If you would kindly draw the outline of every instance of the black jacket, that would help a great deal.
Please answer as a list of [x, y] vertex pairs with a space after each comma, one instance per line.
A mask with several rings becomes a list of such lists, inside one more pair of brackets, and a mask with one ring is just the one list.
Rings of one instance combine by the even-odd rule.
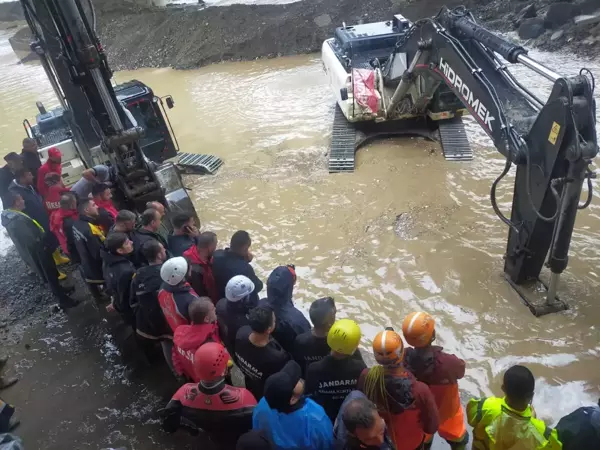
[[225, 250], [217, 250], [213, 256], [213, 272], [218, 292], [219, 298], [225, 297], [225, 288], [229, 280], [235, 276], [239, 275], [243, 275], [249, 278], [255, 284], [255, 289], [251, 296], [251, 301], [258, 302], [258, 294], [263, 288], [263, 283], [256, 275], [251, 265], [242, 257], [226, 248]]
[[96, 284], [104, 284], [103, 269], [103, 263], [101, 253], [104, 248], [104, 237], [99, 226], [95, 224], [94, 219], [86, 216], [81, 216], [73, 223], [72, 230], [76, 249], [80, 259], [81, 268], [83, 272], [86, 282]]
[[148, 261], [144, 257], [141, 252], [141, 248], [144, 243], [151, 240], [155, 240], [161, 243], [167, 251], [167, 257], [171, 256], [168, 250], [168, 245], [166, 240], [161, 234], [150, 231], [143, 228], [140, 228], [134, 232], [132, 238], [134, 249], [134, 254], [133, 259], [137, 267], [148, 264]]
[[160, 270], [163, 265], [150, 265], [139, 268], [135, 273], [131, 283], [129, 304], [135, 315], [136, 327], [136, 331], [139, 335], [149, 339], [158, 339], [172, 337], [172, 331], [165, 318], [158, 300], [158, 292], [161, 287], [162, 281], [160, 277]]
[[563, 450], [581, 450], [596, 449], [600, 448], [600, 406], [590, 406], [588, 407], [582, 407], [562, 418], [558, 423], [556, 427], [559, 439], [563, 446]]
[[70, 217], [66, 217], [63, 222], [63, 231], [66, 238], [69, 255], [71, 262], [77, 264], [81, 263], [81, 259], [78, 254], [76, 244], [73, 233], [73, 227], [75, 220]]
[[29, 169], [32, 173], [34, 178], [34, 186], [37, 186], [38, 171], [42, 164], [39, 154], [37, 152], [35, 153], [22, 151], [21, 156], [23, 160], [23, 164], [25, 168]]
[[183, 256], [183, 253], [187, 250], [193, 245], [196, 245], [196, 240], [192, 236], [186, 235], [168, 235], [168, 248], [171, 253], [172, 257]]
[[232, 302], [223, 297], [216, 305], [216, 311], [219, 327], [219, 334], [225, 346], [232, 357], [235, 355], [235, 342], [237, 333], [240, 328], [249, 324], [247, 314], [253, 307], [257, 306], [257, 302], [253, 302], [247, 299], [246, 301]]
[[51, 250], [55, 250], [59, 245], [58, 240], [50, 230], [49, 217], [45, 208], [44, 203], [42, 198], [32, 186], [22, 186], [13, 180], [8, 188], [12, 193], [21, 195], [25, 203], [25, 208], [23, 212], [36, 221], [45, 229], [45, 239], [47, 247]]
[[103, 269], [106, 287], [113, 297], [113, 304], [115, 308], [122, 316], [126, 323], [133, 325], [135, 323], [133, 311], [130, 306], [130, 296], [132, 279], [135, 272], [135, 268], [133, 264], [127, 257], [109, 252], [103, 252], [102, 256], [104, 264]]
[[2, 200], [4, 209], [8, 209], [8, 205], [6, 205], [5, 196], [9, 191], [9, 187], [14, 179], [14, 175], [8, 166], [3, 166], [5, 167], [0, 168], [0, 196]]

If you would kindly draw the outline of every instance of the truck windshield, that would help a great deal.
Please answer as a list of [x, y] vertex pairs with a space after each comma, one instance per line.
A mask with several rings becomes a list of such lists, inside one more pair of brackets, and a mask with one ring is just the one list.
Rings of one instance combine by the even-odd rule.
[[151, 101], [147, 99], [142, 99], [128, 103], [127, 108], [132, 114], [137, 122], [137, 125], [144, 128], [145, 132], [145, 136], [140, 141], [141, 146], [145, 147], [158, 141], [164, 140], [163, 130], [161, 128], [161, 124], [156, 114]]

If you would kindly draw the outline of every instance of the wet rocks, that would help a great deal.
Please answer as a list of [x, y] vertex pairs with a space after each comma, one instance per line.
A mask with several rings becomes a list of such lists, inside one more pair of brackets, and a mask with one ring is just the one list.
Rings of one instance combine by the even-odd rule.
[[557, 2], [549, 5], [548, 9], [544, 17], [544, 24], [547, 29], [555, 29], [571, 21], [576, 15], [580, 14], [581, 9], [580, 9], [579, 5], [565, 2]]
[[524, 19], [519, 27], [518, 32], [520, 38], [525, 40], [529, 39], [533, 39], [537, 38], [543, 34], [545, 30], [544, 19], [537, 17], [532, 18]]
[[537, 11], [535, 6], [536, 5], [532, 3], [523, 8], [518, 12], [513, 21], [514, 24], [518, 29], [525, 19], [529, 19], [537, 17]]
[[579, 29], [583, 28], [600, 23], [600, 11], [596, 14], [588, 15], [583, 15], [575, 17], [574, 20], [575, 28]]

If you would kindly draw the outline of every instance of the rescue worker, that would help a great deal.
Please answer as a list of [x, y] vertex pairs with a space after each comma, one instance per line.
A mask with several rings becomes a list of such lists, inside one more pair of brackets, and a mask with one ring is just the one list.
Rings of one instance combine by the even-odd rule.
[[349, 319], [341, 319], [334, 323], [328, 332], [327, 343], [331, 350], [329, 355], [322, 359], [309, 365], [306, 374], [306, 392], [318, 403], [323, 407], [331, 421], [335, 422], [342, 404], [349, 393], [357, 388], [359, 377], [366, 368], [364, 361], [355, 359], [353, 356], [357, 349], [361, 338], [361, 330], [357, 323]]
[[392, 329], [387, 329], [376, 335], [372, 345], [375, 358], [379, 365], [364, 370], [359, 380], [359, 389], [372, 401], [376, 404], [380, 413], [387, 425], [388, 431], [397, 450], [409, 450], [422, 449], [427, 434], [436, 434], [439, 423], [439, 419], [435, 400], [427, 385], [417, 380], [403, 365], [404, 350], [402, 338]]
[[115, 223], [118, 212], [112, 201], [112, 193], [110, 187], [104, 183], [97, 183], [92, 188], [92, 196], [99, 210], [99, 222], [106, 234], [109, 232]]
[[259, 402], [253, 413], [252, 429], [262, 431], [273, 443], [276, 449], [298, 449], [331, 450], [333, 443], [332, 424], [322, 407], [312, 400], [304, 396], [304, 382], [301, 378], [301, 368], [295, 361], [291, 360], [285, 365], [281, 371], [270, 376], [265, 383], [264, 396]]
[[334, 433], [335, 441], [334, 450], [394, 450], [395, 448], [387, 431], [385, 422], [378, 413], [376, 405], [372, 402], [361, 392], [354, 390], [346, 398], [343, 403], [334, 425]]
[[[414, 347], [406, 349], [404, 359], [406, 368], [420, 381], [427, 384], [436, 401], [439, 417], [439, 425], [438, 434], [447, 441], [452, 449], [465, 449], [469, 439], [464, 420], [464, 411], [461, 404], [458, 386], [458, 380], [464, 377], [465, 371], [465, 362], [454, 355], [444, 352], [442, 347], [431, 345], [436, 338], [434, 317], [424, 312], [415, 312], [408, 315], [404, 320], [402, 328], [405, 341]], [[426, 440], [426, 448], [430, 448], [434, 436], [430, 434]]]
[[104, 242], [104, 246], [106, 250], [103, 254], [103, 273], [106, 284], [106, 288], [111, 294], [113, 307], [121, 316], [124, 322], [135, 329], [136, 325], [135, 316], [130, 304], [132, 279], [135, 272], [135, 268], [129, 257], [133, 251], [133, 245], [131, 240], [123, 233], [116, 232], [109, 235]]
[[111, 181], [112, 173], [110, 168], [105, 165], [97, 165], [82, 172], [82, 178], [75, 183], [71, 188], [71, 191], [77, 195], [79, 200], [87, 199], [91, 193], [93, 186], [98, 183], [108, 183]]
[[133, 239], [135, 255], [134, 256], [139, 266], [147, 263], [142, 254], [141, 253], [141, 246], [147, 241], [153, 239], [161, 243], [167, 252], [167, 256], [171, 257], [168, 247], [166, 239], [158, 233], [161, 223], [161, 218], [159, 212], [154, 209], [146, 209], [141, 216], [141, 227], [133, 233]]
[[531, 405], [535, 388], [535, 379], [529, 368], [515, 364], [504, 373], [502, 388], [505, 397], [474, 398], [469, 401], [467, 407], [467, 416], [468, 422], [473, 428], [473, 450], [507, 450], [516, 448], [531, 450], [560, 450], [562, 446], [558, 438], [557, 431], [549, 427], [541, 420], [535, 418], [535, 413]]
[[221, 344], [214, 342], [208, 342], [200, 347], [194, 354], [194, 365], [198, 382], [183, 385], [175, 394], [162, 413], [164, 430], [168, 432], [175, 432], [179, 427], [191, 423], [198, 429], [204, 430], [222, 448], [234, 448], [239, 437], [250, 429], [252, 425], [252, 414], [256, 401], [250, 392], [244, 388], [228, 385], [225, 381], [230, 356]]
[[120, 210], [117, 214], [115, 221], [115, 225], [111, 229], [109, 233], [116, 232], [121, 232], [127, 234], [129, 238], [133, 241], [134, 233], [136, 222], [136, 214], [128, 210]]
[[169, 235], [167, 240], [169, 248], [173, 256], [184, 256], [184, 252], [196, 245], [196, 242], [199, 235], [199, 231], [195, 224], [195, 220], [193, 215], [185, 212], [174, 215], [172, 221], [174, 229], [172, 234]]
[[275, 313], [277, 321], [277, 326], [273, 334], [274, 338], [280, 343], [287, 352], [293, 353], [296, 337], [311, 330], [310, 324], [303, 314], [294, 305], [292, 299], [294, 286], [296, 282], [296, 275], [294, 265], [287, 266], [278, 266], [269, 276], [267, 283], [267, 299], [263, 300]]
[[[311, 305], [309, 310], [309, 314], [313, 327], [310, 331], [301, 334], [296, 337], [293, 354], [295, 360], [299, 363], [303, 370], [303, 375], [305, 378], [307, 368], [311, 363], [322, 360], [326, 356], [330, 354], [331, 350], [327, 343], [327, 337], [329, 331], [336, 320], [336, 306], [333, 297], [326, 297], [314, 301]], [[358, 347], [353, 356], [355, 358], [362, 361], [363, 359]]]
[[211, 264], [212, 256], [217, 246], [217, 237], [215, 233], [211, 232], [204, 232], [198, 236], [196, 244], [192, 246], [182, 254], [187, 259], [191, 266], [190, 283], [198, 295], [207, 296], [216, 304], [219, 300], [218, 293]]
[[56, 211], [51, 215], [50, 224], [52, 232], [58, 237], [60, 245], [64, 253], [69, 256], [73, 263], [80, 263], [80, 259], [76, 247], [72, 228], [74, 223], [78, 218], [79, 214], [77, 208], [77, 201], [76, 196], [72, 193], [62, 194], [60, 201], [60, 209]]
[[45, 208], [51, 219], [52, 214], [60, 208], [60, 196], [71, 191], [65, 187], [60, 176], [57, 173], [51, 172], [45, 175], [44, 183], [46, 186], [46, 191], [43, 197]]
[[4, 198], [5, 202], [5, 208], [1, 214], [1, 221], [22, 259], [42, 280], [48, 284], [52, 292], [59, 302], [59, 306], [64, 309], [76, 306], [78, 302], [69, 297], [66, 292], [59, 284], [59, 273], [52, 258], [52, 250], [48, 248], [43, 227], [35, 220], [26, 214], [23, 198], [17, 194], [8, 193]]
[[[60, 253], [58, 240], [50, 230], [49, 216], [46, 210], [41, 196], [35, 190], [33, 186], [33, 174], [29, 169], [21, 168], [15, 174], [15, 178], [10, 185], [9, 189], [12, 193], [20, 195], [25, 202], [25, 206], [24, 213], [41, 225], [45, 232], [45, 246], [52, 251], [53, 258], [57, 266], [68, 263], [70, 259], [63, 257]], [[65, 279], [67, 275], [61, 274], [60, 279]]]
[[188, 309], [188, 314], [190, 318], [190, 325], [179, 325], [175, 331], [173, 338], [173, 348], [172, 359], [175, 372], [179, 375], [183, 375], [189, 380], [197, 382], [200, 381], [194, 371], [194, 355], [197, 349], [207, 342], [213, 342], [222, 343], [218, 333], [217, 319], [214, 305], [211, 300], [206, 297], [202, 297], [192, 301]]
[[167, 260], [162, 266], [160, 272], [160, 276], [163, 281], [158, 296], [158, 300], [166, 320], [173, 332], [181, 325], [186, 325], [190, 323], [189, 310], [189, 306], [193, 300], [199, 298], [186, 279], [189, 273], [189, 266], [184, 257], [176, 257]]
[[59, 149], [55, 147], [53, 147], [48, 150], [48, 158], [46, 162], [39, 167], [36, 179], [36, 189], [45, 201], [48, 189], [48, 185], [46, 183], [46, 175], [50, 173], [57, 173], [60, 179], [62, 172], [62, 155]]
[[[161, 224], [157, 232], [166, 240], [170, 234], [170, 230], [165, 222], [168, 222], [164, 220], [166, 215], [166, 211], [165, 206], [161, 203], [157, 201], [146, 202], [146, 209], [155, 209], [160, 214]], [[182, 256], [180, 255], [173, 255], [176, 256]], [[167, 243], [168, 246], [168, 240]]]
[[73, 224], [72, 231], [76, 249], [80, 259], [80, 267], [83, 277], [95, 299], [101, 301], [105, 300], [101, 287], [105, 283], [103, 275], [103, 264], [101, 253], [104, 247], [105, 236], [101, 227], [96, 223], [99, 213], [94, 201], [88, 198], [79, 201], [78, 209], [79, 217]]
[[245, 325], [249, 324], [247, 316], [248, 312], [257, 305], [251, 299], [251, 295], [255, 289], [253, 282], [245, 276], [240, 275], [234, 277], [228, 282], [226, 290], [226, 297], [222, 299], [217, 303], [216, 310], [219, 326], [219, 332], [224, 344], [232, 356], [235, 354], [235, 343], [238, 330]]
[[219, 298], [225, 297], [225, 292], [228, 282], [234, 277], [238, 275], [242, 275], [249, 279], [253, 284], [254, 290], [251, 295], [251, 301], [256, 305], [259, 299], [258, 294], [263, 288], [263, 283], [256, 275], [250, 263], [253, 259], [253, 255], [250, 251], [251, 241], [249, 234], [245, 231], [240, 230], [234, 233], [230, 242], [230, 247], [223, 250], [217, 250], [213, 256], [213, 270]]
[[556, 428], [563, 450], [577, 450], [600, 449], [600, 400], [597, 405], [578, 408], [578, 409], [566, 416], [560, 419]]
[[249, 311], [248, 316], [249, 325], [241, 327], [237, 333], [235, 344], [235, 355], [237, 363], [245, 378], [245, 385], [253, 394], [256, 399], [262, 398], [264, 385], [268, 377], [282, 369], [285, 364], [292, 358], [271, 335], [275, 327], [276, 320], [273, 311], [265, 306], [259, 306]]
[[4, 167], [0, 168], [0, 197], [2, 198], [4, 210], [8, 207], [5, 203], [4, 198], [9, 192], [9, 188], [13, 181], [14, 180], [16, 171], [23, 168], [23, 160], [21, 156], [14, 152], [9, 152], [4, 158], [7, 164]]
[[22, 150], [20, 155], [23, 162], [23, 166], [30, 170], [34, 177], [34, 186], [37, 186], [38, 175], [38, 171], [42, 164], [38, 150], [38, 145], [36, 140], [32, 138], [24, 138], [22, 144]]

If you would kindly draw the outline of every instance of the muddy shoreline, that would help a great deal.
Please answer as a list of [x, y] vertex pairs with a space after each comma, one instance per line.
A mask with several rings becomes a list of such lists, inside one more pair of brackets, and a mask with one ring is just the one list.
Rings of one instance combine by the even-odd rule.
[[[245, 60], [318, 52], [324, 39], [331, 37], [335, 28], [344, 22], [349, 23], [386, 20], [400, 12], [412, 20], [433, 15], [444, 5], [451, 7], [463, 4], [471, 9], [479, 20], [496, 31], [518, 31], [523, 18], [523, 10], [529, 8], [527, 20], [537, 17], [532, 26], [539, 25], [554, 0], [523, 1], [519, 0], [496, 0], [489, 2], [474, 0], [308, 0], [287, 4], [255, 5], [238, 4], [215, 7], [203, 7], [195, 5], [173, 5], [166, 8], [141, 7], [113, 0], [94, 0], [98, 20], [98, 32], [109, 55], [111, 66], [114, 70], [132, 70], [144, 67], [172, 67], [178, 69], [191, 69], [217, 62]], [[525, 39], [526, 45], [547, 50], [570, 50], [589, 57], [600, 53], [600, 25], [576, 27], [570, 17], [564, 24], [550, 25], [534, 39]], [[0, 21], [13, 21], [19, 18], [20, 6], [16, 3], [0, 4]], [[577, 0], [571, 15], [590, 14], [600, 8], [593, 0]], [[24, 28], [15, 36], [15, 40], [28, 41], [28, 31]]]

